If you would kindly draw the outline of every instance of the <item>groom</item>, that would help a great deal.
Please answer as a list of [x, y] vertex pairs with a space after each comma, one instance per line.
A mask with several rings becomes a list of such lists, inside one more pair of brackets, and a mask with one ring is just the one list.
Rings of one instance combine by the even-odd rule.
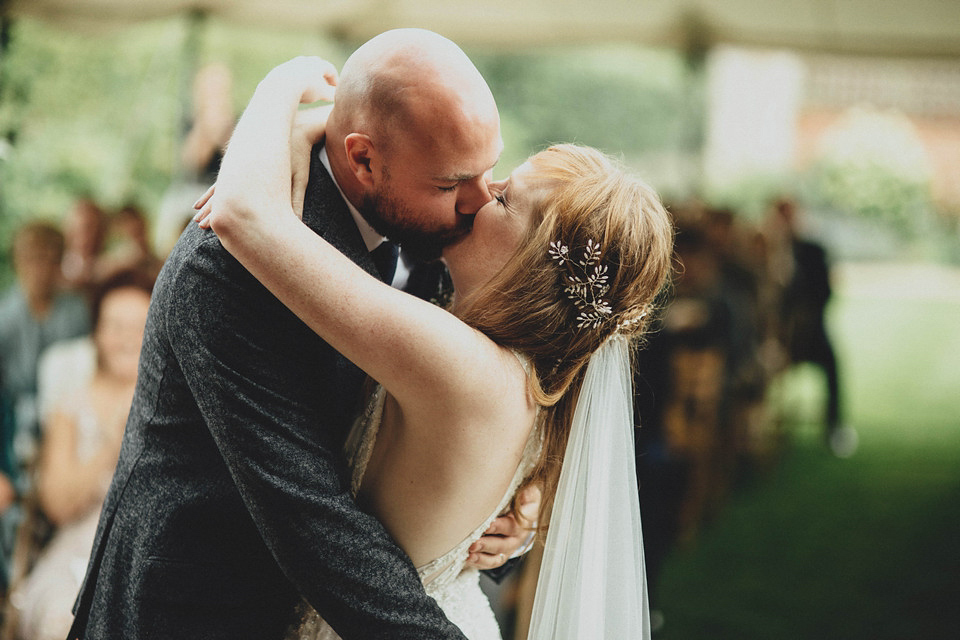
[[[181, 237], [158, 279], [146, 327], [136, 392], [115, 476], [104, 506], [70, 638], [105, 639], [281, 639], [294, 621], [295, 604], [303, 597], [345, 638], [433, 639], [463, 637], [423, 590], [414, 567], [376, 519], [358, 510], [350, 496], [341, 446], [358, 404], [363, 373], [316, 336], [225, 252], [212, 232], [192, 226]], [[474, 213], [489, 200], [486, 183], [502, 148], [495, 100], [477, 70], [454, 44], [427, 31], [401, 30], [380, 35], [358, 49], [344, 66], [324, 148], [314, 148], [302, 221], [369, 272], [379, 274], [372, 255], [385, 235], [425, 252], [468, 231]], [[388, 262], [379, 273], [386, 279], [393, 266]]]

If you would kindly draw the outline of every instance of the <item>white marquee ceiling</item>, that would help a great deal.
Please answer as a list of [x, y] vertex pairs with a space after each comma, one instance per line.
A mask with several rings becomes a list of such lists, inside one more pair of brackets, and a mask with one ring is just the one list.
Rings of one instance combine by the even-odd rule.
[[196, 11], [224, 20], [282, 28], [319, 30], [357, 43], [391, 27], [414, 26], [434, 29], [464, 46], [505, 48], [615, 41], [685, 47], [693, 34], [702, 42], [874, 55], [960, 57], [960, 0], [687, 0], [447, 0], [430, 2], [426, 0], [7, 0], [7, 11], [13, 16], [33, 16], [71, 26], [120, 24]]

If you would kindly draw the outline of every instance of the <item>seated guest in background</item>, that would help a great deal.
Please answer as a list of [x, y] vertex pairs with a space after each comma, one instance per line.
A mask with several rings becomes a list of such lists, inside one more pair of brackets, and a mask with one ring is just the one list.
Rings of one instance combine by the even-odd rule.
[[38, 362], [42, 352], [54, 342], [87, 334], [91, 328], [87, 303], [81, 296], [59, 290], [60, 267], [64, 252], [64, 237], [55, 226], [42, 222], [30, 222], [15, 232], [12, 253], [17, 282], [0, 300], [0, 361], [3, 390], [13, 405], [15, 425], [13, 432], [4, 446], [12, 447], [17, 464], [22, 467], [32, 459], [39, 431], [36, 403]]
[[[14, 539], [15, 535], [16, 520], [11, 509], [16, 503], [17, 493], [12, 480], [16, 475], [12, 454], [8, 446], [0, 451], [0, 540], [4, 543]], [[14, 419], [12, 405], [9, 399], [3, 391], [2, 379], [0, 381], [0, 437], [4, 443], [9, 440], [14, 428]], [[6, 564], [7, 552], [10, 546], [5, 543], [0, 554], [0, 588], [5, 592], [8, 583], [7, 579], [9, 570]]]
[[72, 606], [80, 587], [105, 494], [113, 474], [136, 381], [140, 348], [154, 276], [133, 270], [119, 272], [105, 281], [95, 292], [93, 300], [94, 327], [93, 338], [96, 350], [96, 369], [86, 384], [51, 402], [52, 410], [44, 419], [44, 438], [37, 472], [36, 489], [42, 511], [56, 528], [54, 536], [42, 553], [33, 569], [20, 584], [15, 584], [11, 598], [17, 612], [19, 637], [33, 640], [64, 639], [72, 621]]
[[59, 341], [45, 350], [41, 356], [38, 367], [37, 394], [37, 410], [41, 423], [63, 396], [88, 383], [96, 368], [96, 349], [92, 335], [88, 334], [77, 338]]

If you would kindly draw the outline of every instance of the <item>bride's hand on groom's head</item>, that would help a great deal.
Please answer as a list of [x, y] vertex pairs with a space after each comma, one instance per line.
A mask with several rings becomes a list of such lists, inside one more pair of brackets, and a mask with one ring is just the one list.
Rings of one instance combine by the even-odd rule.
[[517, 501], [520, 506], [520, 522], [511, 510], [494, 520], [481, 538], [470, 547], [467, 566], [482, 570], [497, 569], [508, 560], [526, 553], [532, 546], [542, 496], [539, 486], [531, 485], [517, 494]]
[[[308, 181], [311, 157], [310, 152], [314, 145], [323, 139], [332, 104], [297, 110], [293, 120], [289, 137], [291, 182], [291, 205], [298, 218], [302, 218], [303, 202]], [[333, 64], [317, 56], [300, 56], [292, 59], [274, 68], [268, 75], [264, 82], [278, 82], [293, 89], [299, 97], [300, 104], [334, 101], [339, 75]]]
[[[298, 104], [333, 101], [339, 79], [335, 66], [319, 57], [297, 57], [272, 69], [260, 83], [238, 123], [230, 140], [217, 177], [216, 190], [212, 187], [194, 204], [198, 211], [194, 218], [200, 227], [214, 230], [223, 242], [239, 233], [257, 238], [256, 232], [250, 229], [249, 222], [273, 224], [273, 212], [282, 212], [288, 204], [297, 217], [301, 217], [310, 164], [310, 149], [323, 136], [331, 107], [299, 110]], [[289, 187], [289, 202], [278, 201], [276, 195], [284, 182]]]
[[[309, 176], [312, 147], [322, 140], [325, 134], [326, 124], [332, 108], [328, 105], [299, 110], [292, 124], [290, 141], [291, 183], [291, 204], [297, 217], [302, 218], [303, 203]], [[213, 184], [193, 206], [197, 211], [193, 219], [202, 228], [210, 228], [211, 199], [216, 189]]]
[[300, 103], [333, 102], [339, 77], [336, 69], [332, 63], [316, 56], [299, 56], [281, 64], [270, 71], [263, 82], [272, 82], [276, 81], [296, 89], [299, 93], [299, 99]]

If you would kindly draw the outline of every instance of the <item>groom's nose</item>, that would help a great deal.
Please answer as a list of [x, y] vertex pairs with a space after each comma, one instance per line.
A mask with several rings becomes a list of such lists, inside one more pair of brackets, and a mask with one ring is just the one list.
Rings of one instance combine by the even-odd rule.
[[492, 199], [488, 186], [488, 175], [481, 175], [470, 180], [462, 182], [458, 191], [458, 197], [456, 207], [456, 212], [465, 215], [474, 215], [487, 203]]

